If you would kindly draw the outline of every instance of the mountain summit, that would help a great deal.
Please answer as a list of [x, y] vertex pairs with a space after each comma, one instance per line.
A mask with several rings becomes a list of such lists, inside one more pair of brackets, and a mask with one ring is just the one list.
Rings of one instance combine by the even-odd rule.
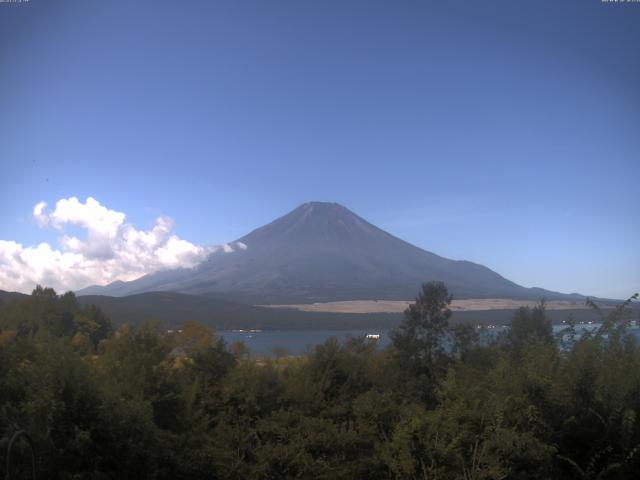
[[470, 262], [450, 260], [414, 246], [380, 229], [338, 203], [311, 202], [301, 205], [289, 213], [233, 242], [229, 253], [214, 253], [195, 269], [179, 269], [151, 274], [130, 282], [115, 282], [104, 287], [90, 287], [80, 291], [79, 295], [96, 294], [119, 296], [154, 291], [173, 291], [198, 295], [221, 297], [256, 304], [304, 303], [360, 299], [412, 299], [418, 291], [422, 282], [433, 280], [443, 280], [456, 298], [569, 298], [565, 295], [536, 288], [525, 288], [508, 280], [484, 266]]
[[342, 251], [350, 254], [354, 253], [352, 249], [380, 243], [395, 238], [366, 221], [343, 206], [337, 203], [309, 202], [298, 207], [286, 215], [257, 229], [238, 240], [253, 249], [286, 249], [289, 255], [328, 251]]

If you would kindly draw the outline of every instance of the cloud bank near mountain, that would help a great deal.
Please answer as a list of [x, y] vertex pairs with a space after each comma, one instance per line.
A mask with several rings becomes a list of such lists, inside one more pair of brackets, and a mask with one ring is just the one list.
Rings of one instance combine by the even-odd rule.
[[[94, 284], [104, 284], [117, 280], [129, 281], [152, 272], [181, 267], [194, 267], [214, 252], [233, 250], [229, 245], [214, 247], [196, 245], [173, 234], [173, 220], [167, 217], [158, 217], [150, 230], [140, 230], [126, 221], [126, 214], [108, 208], [90, 196], [83, 202], [74, 197], [58, 200], [52, 211], [45, 202], [36, 203], [33, 210], [33, 218], [39, 227], [55, 229], [59, 234], [57, 247], [44, 242], [34, 246], [25, 246], [12, 240], [0, 240], [0, 289], [14, 291], [29, 292], [39, 283], [61, 290], [77, 289]], [[68, 233], [69, 227], [82, 228], [86, 233], [86, 239]]]

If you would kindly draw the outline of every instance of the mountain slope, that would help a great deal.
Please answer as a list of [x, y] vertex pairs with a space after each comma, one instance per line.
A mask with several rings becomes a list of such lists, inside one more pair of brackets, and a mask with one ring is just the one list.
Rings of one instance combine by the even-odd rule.
[[25, 294], [17, 292], [12, 292], [1, 290], [0, 291], [0, 305], [2, 305], [6, 303], [8, 303], [16, 299], [22, 298], [26, 296]]
[[398, 313], [388, 313], [352, 314], [317, 312], [301, 312], [296, 310], [259, 307], [212, 298], [169, 292], [150, 292], [122, 297], [98, 296], [82, 296], [77, 298], [81, 305], [94, 304], [107, 314], [116, 326], [125, 323], [138, 325], [148, 320], [158, 320], [168, 327], [177, 327], [187, 320], [199, 322], [217, 330], [234, 329], [328, 329], [388, 328], [398, 325], [403, 315]]
[[130, 282], [116, 282], [105, 287], [90, 287], [77, 294], [128, 295], [152, 291], [172, 291], [196, 295], [219, 297], [253, 304], [300, 303], [357, 299], [413, 299], [423, 281], [443, 280], [456, 298], [567, 298], [571, 296], [539, 289], [527, 289], [508, 280], [484, 266], [470, 262], [450, 260], [414, 246], [376, 227], [339, 204], [333, 203], [312, 202], [303, 204], [291, 212], [237, 240], [233, 252], [213, 254], [195, 269], [179, 269], [152, 274]]
[[[93, 304], [99, 307], [111, 320], [115, 328], [124, 323], [139, 325], [148, 320], [158, 320], [167, 328], [178, 328], [185, 320], [196, 321], [217, 330], [242, 329], [285, 330], [335, 330], [386, 329], [395, 327], [402, 321], [403, 313], [349, 313], [307, 312], [286, 308], [273, 308], [257, 307], [213, 298], [169, 292], [151, 292], [129, 296], [117, 297], [91, 295], [77, 297], [82, 306]], [[452, 322], [495, 324], [508, 324], [516, 311], [511, 309], [453, 312]], [[549, 310], [546, 315], [556, 324], [571, 316], [576, 321], [598, 321], [598, 314], [590, 309], [580, 309], [564, 310]], [[16, 300], [28, 298], [27, 294], [0, 291], [0, 324], [3, 318], [3, 307]]]

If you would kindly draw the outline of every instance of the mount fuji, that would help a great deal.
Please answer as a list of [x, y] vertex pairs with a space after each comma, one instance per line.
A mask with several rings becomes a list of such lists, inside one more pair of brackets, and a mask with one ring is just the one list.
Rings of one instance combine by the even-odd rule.
[[539, 288], [525, 288], [503, 277], [485, 266], [468, 261], [448, 259], [422, 249], [398, 238], [368, 222], [345, 207], [336, 203], [308, 202], [268, 224], [257, 229], [229, 244], [230, 248], [212, 254], [196, 268], [183, 268], [150, 274], [129, 282], [118, 281], [105, 286], [92, 286], [79, 291], [77, 295], [99, 295], [122, 296], [155, 291], [174, 292], [219, 298], [253, 304], [309, 303], [348, 300], [404, 300], [414, 298], [422, 282], [436, 280], [444, 281], [455, 298], [564, 299], [584, 300], [582, 295], [557, 293]]

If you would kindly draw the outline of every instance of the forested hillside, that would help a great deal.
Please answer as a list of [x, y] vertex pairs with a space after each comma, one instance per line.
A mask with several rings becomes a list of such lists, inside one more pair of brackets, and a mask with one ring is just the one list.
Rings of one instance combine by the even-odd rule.
[[[0, 477], [4, 477], [8, 443], [16, 431], [24, 430], [32, 439], [36, 453], [38, 478], [279, 479], [294, 478], [583, 479], [635, 479], [640, 466], [640, 349], [635, 338], [626, 333], [630, 318], [628, 302], [603, 318], [602, 327], [594, 334], [577, 337], [570, 322], [562, 339], [554, 338], [544, 304], [516, 312], [509, 333], [489, 341], [480, 339], [474, 327], [450, 324], [450, 297], [443, 283], [428, 283], [392, 335], [393, 345], [384, 351], [362, 337], [341, 344], [330, 340], [303, 357], [253, 359], [240, 344], [226, 345], [208, 327], [189, 321], [176, 331], [157, 323], [115, 327], [98, 307], [80, 305], [72, 293], [58, 295], [52, 290], [38, 287], [31, 296], [6, 300], [0, 307]], [[29, 466], [26, 443], [18, 441], [11, 450], [9, 477]]]

